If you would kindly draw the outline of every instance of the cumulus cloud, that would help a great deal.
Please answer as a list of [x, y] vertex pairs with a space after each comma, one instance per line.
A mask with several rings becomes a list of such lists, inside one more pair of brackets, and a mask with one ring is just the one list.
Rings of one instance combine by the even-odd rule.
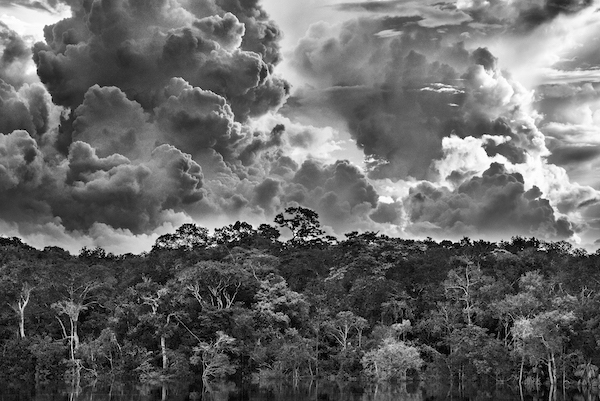
[[286, 190], [285, 202], [294, 202], [310, 207], [319, 212], [324, 223], [333, 227], [340, 233], [346, 230], [351, 230], [354, 224], [360, 226], [367, 223], [360, 220], [368, 220], [363, 217], [376, 208], [378, 201], [378, 194], [361, 171], [347, 161], [338, 161], [332, 164], [323, 164], [313, 160], [307, 160], [300, 166]]
[[[340, 24], [315, 23], [288, 56], [305, 83], [289, 99], [290, 85], [273, 71], [282, 58], [280, 30], [257, 0], [49, 1], [24, 5], [54, 11], [67, 4], [72, 16], [44, 28], [44, 41], [31, 46], [8, 28], [0, 25], [0, 114], [0, 172], [0, 227], [7, 232], [18, 233], [37, 244], [65, 244], [98, 245], [121, 251], [150, 244], [155, 237], [189, 220], [213, 228], [240, 219], [258, 225], [287, 207], [299, 205], [317, 210], [328, 234], [367, 230], [443, 238], [466, 235], [498, 239], [518, 234], [553, 239], [574, 238], [584, 230], [600, 234], [597, 203], [600, 197], [591, 182], [571, 181], [577, 174], [588, 175], [598, 164], [598, 82], [560, 79], [534, 90], [519, 83], [494, 50], [499, 32], [509, 38], [541, 38], [542, 26], [551, 27], [590, 12], [590, 1], [541, 0], [535, 2], [479, 1], [435, 2], [389, 1], [345, 3], [329, 8], [341, 15], [358, 16]], [[364, 155], [366, 163], [346, 160], [348, 135]], [[33, 57], [41, 84], [23, 71]], [[598, 64], [590, 51], [577, 52], [592, 67]], [[553, 66], [571, 72], [576, 68], [565, 60]]]
[[290, 116], [305, 108], [312, 114], [332, 112], [344, 119], [348, 130], [367, 157], [371, 159], [371, 176], [375, 178], [402, 178], [431, 179], [431, 163], [442, 156], [442, 139], [451, 135], [479, 137], [486, 135], [510, 137], [489, 150], [492, 155], [500, 154], [516, 162], [524, 160], [526, 151], [538, 151], [540, 139], [537, 130], [522, 127], [531, 125], [525, 109], [531, 103], [532, 95], [498, 67], [496, 58], [486, 48], [477, 48], [469, 52], [461, 41], [445, 43], [445, 34], [415, 25], [406, 25], [401, 35], [383, 39], [375, 34], [383, 27], [385, 19], [371, 19], [354, 20], [336, 28], [321, 24], [315, 25], [298, 45], [295, 54], [299, 67], [315, 85], [324, 86], [326, 90], [307, 90], [296, 93], [295, 106], [288, 106]]
[[126, 229], [138, 234], [153, 230], [167, 221], [169, 211], [183, 211], [186, 205], [199, 201], [203, 197], [201, 168], [189, 156], [168, 145], [161, 145], [153, 151], [149, 160], [144, 163], [135, 164], [125, 157], [117, 154], [103, 158], [96, 155], [95, 150], [86, 142], [74, 142], [71, 146], [68, 161], [64, 169], [65, 180], [56, 187], [63, 190], [46, 196], [55, 216], [59, 217], [66, 228], [70, 230], [87, 230], [95, 223], [102, 223], [118, 229]]
[[2, 50], [0, 60], [0, 79], [18, 89], [25, 83], [32, 83], [36, 81], [35, 74], [29, 72], [29, 64], [32, 54], [30, 47], [22, 37], [4, 23], [0, 21], [0, 49]]
[[[580, 165], [596, 158], [595, 145], [575, 147], [579, 140], [573, 138], [571, 145], [566, 141], [568, 124], [588, 122], [590, 134], [595, 115], [596, 90], [588, 84], [578, 89], [572, 84], [571, 95], [583, 99], [571, 107], [566, 107], [561, 90], [549, 88], [540, 95], [522, 85], [507, 71], [501, 68], [502, 62], [487, 48], [477, 43], [494, 43], [492, 39], [503, 29], [507, 38], [528, 37], [541, 38], [537, 27], [587, 12], [591, 2], [553, 2], [525, 3], [460, 1], [447, 8], [470, 16], [459, 29], [448, 20], [442, 29], [430, 29], [423, 21], [427, 17], [422, 8], [443, 7], [439, 2], [417, 6], [409, 2], [386, 1], [342, 4], [339, 8], [346, 11], [363, 10], [362, 15], [339, 25], [315, 23], [299, 43], [294, 53], [295, 64], [310, 85], [295, 92], [283, 111], [288, 116], [311, 115], [316, 121], [325, 122], [333, 114], [342, 128], [347, 130], [365, 154], [370, 178], [377, 181], [392, 180], [416, 190], [411, 180], [423, 180], [438, 197], [443, 198], [447, 214], [459, 216], [456, 221], [430, 213], [419, 214], [410, 196], [403, 199], [409, 203], [398, 207], [395, 201], [379, 207], [370, 217], [381, 222], [400, 221], [404, 212], [412, 233], [441, 232], [457, 234], [461, 232], [489, 235], [494, 232], [510, 235], [510, 230], [555, 238], [569, 237], [584, 224], [579, 208], [598, 197], [597, 191], [589, 186], [590, 182], [573, 183], [568, 175], [572, 172], [557, 166]], [[470, 220], [461, 216], [465, 194], [458, 189], [488, 174], [495, 162], [506, 167], [504, 173], [495, 175], [517, 174], [521, 179], [514, 185], [501, 180], [483, 194], [469, 194], [468, 204], [487, 213], [485, 206], [506, 198], [502, 185], [514, 186], [515, 210], [524, 209], [524, 226], [498, 220], [484, 230], [484, 218]], [[562, 123], [563, 136], [554, 138], [547, 136], [551, 130], [558, 131]], [[534, 190], [540, 193], [531, 199], [522, 195]], [[560, 123], [553, 117], [553, 113], [563, 115]], [[389, 26], [395, 17], [397, 26]], [[587, 107], [581, 107], [584, 98]]]
[[214, 92], [227, 99], [239, 119], [263, 113], [271, 108], [278, 107], [285, 98], [288, 89], [285, 81], [272, 75], [272, 65], [279, 60], [276, 42], [278, 37], [277, 30], [256, 3], [242, 4], [231, 1], [210, 2], [160, 1], [145, 3], [132, 0], [122, 0], [113, 2], [87, 2], [72, 6], [73, 16], [45, 28], [46, 43], [37, 43], [33, 51], [39, 77], [52, 95], [54, 102], [73, 109], [81, 104], [88, 89], [95, 84], [122, 88], [129, 98], [138, 102], [147, 110], [156, 106], [156, 97], [173, 76], [181, 77], [193, 85]]
[[570, 222], [563, 218], [558, 218], [548, 200], [541, 197], [541, 191], [535, 186], [526, 192], [523, 177], [517, 173], [508, 173], [502, 164], [495, 163], [481, 175], [464, 182], [453, 192], [443, 187], [437, 188], [426, 182], [412, 189], [405, 202], [411, 222], [408, 230], [421, 235], [425, 234], [443, 236], [450, 232], [455, 235], [480, 236], [496, 239], [511, 235], [535, 236], [552, 239], [562, 239], [571, 237], [574, 233]]

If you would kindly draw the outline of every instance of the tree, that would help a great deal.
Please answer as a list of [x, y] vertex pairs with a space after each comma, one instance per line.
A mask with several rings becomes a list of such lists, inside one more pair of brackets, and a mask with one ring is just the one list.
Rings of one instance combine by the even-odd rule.
[[24, 261], [15, 261], [4, 265], [0, 267], [0, 290], [3, 294], [9, 307], [13, 310], [18, 320], [18, 337], [22, 339], [26, 338], [25, 321], [25, 312], [30, 303], [32, 294], [38, 285], [44, 281], [42, 271], [29, 263]]
[[231, 362], [228, 353], [234, 352], [233, 344], [237, 340], [221, 331], [217, 331], [217, 337], [214, 341], [206, 342], [202, 342], [197, 346], [193, 348], [193, 354], [189, 361], [194, 365], [201, 364], [203, 369], [202, 374], [203, 381], [208, 381], [214, 378], [222, 378], [233, 373], [237, 370], [237, 366]]
[[568, 342], [572, 328], [577, 319], [574, 311], [577, 307], [577, 298], [563, 291], [562, 286], [545, 277], [537, 271], [531, 271], [523, 274], [519, 281], [519, 293], [512, 295], [508, 295], [492, 307], [506, 316], [505, 320], [512, 321], [511, 333], [514, 351], [520, 358], [519, 383], [522, 383], [526, 359], [534, 366], [541, 363], [546, 365], [548, 377], [551, 387], [556, 387], [557, 381], [558, 362], [562, 362], [563, 372], [565, 378], [565, 347]]
[[529, 357], [535, 363], [544, 362], [547, 368], [547, 372], [551, 387], [556, 387], [557, 383], [557, 355], [563, 352], [565, 343], [567, 339], [566, 332], [576, 319], [572, 312], [567, 312], [556, 310], [541, 312], [532, 318], [521, 317], [515, 323], [513, 327], [513, 336], [519, 341], [521, 345], [519, 349], [523, 356]]
[[143, 277], [142, 281], [127, 290], [116, 312], [117, 322], [127, 327], [127, 336], [136, 343], [144, 346], [148, 349], [158, 348], [158, 352], [161, 362], [162, 371], [158, 374], [148, 360], [141, 369], [150, 377], [166, 375], [169, 371], [169, 349], [166, 341], [176, 332], [176, 325], [179, 321], [179, 314], [183, 313], [176, 303], [172, 289], [153, 281], [147, 277]]
[[214, 241], [219, 245], [236, 246], [247, 246], [252, 243], [253, 237], [257, 234], [253, 227], [249, 223], [237, 221], [236, 223], [220, 228], [215, 229], [213, 237]]
[[321, 228], [318, 214], [312, 210], [301, 207], [289, 207], [285, 209], [285, 214], [281, 213], [277, 214], [274, 220], [279, 226], [287, 228], [291, 231], [292, 235], [290, 243], [294, 245], [307, 245], [321, 238], [324, 232]]
[[358, 337], [358, 345], [361, 346], [362, 331], [368, 326], [366, 319], [356, 315], [351, 311], [343, 311], [338, 313], [334, 319], [330, 321], [328, 325], [330, 330], [329, 333], [341, 347], [345, 351], [350, 344], [350, 338], [354, 330]]
[[411, 369], [419, 370], [424, 363], [417, 348], [406, 343], [392, 338], [386, 338], [381, 346], [373, 350], [366, 353], [361, 360], [365, 374], [369, 377], [378, 381], [388, 381], [397, 379], [405, 381], [407, 377], [407, 371]]
[[59, 316], [65, 315], [68, 319], [69, 327], [68, 333], [60, 317], [57, 318], [63, 330], [63, 336], [69, 340], [71, 362], [76, 362], [75, 353], [79, 347], [80, 341], [78, 326], [81, 314], [94, 304], [100, 305], [100, 295], [102, 291], [110, 288], [115, 284], [116, 280], [112, 274], [102, 266], [98, 265], [91, 267], [78, 263], [70, 263], [63, 266], [59, 271], [55, 272], [59, 278], [53, 282], [59, 293], [59, 300], [55, 302], [51, 305]]
[[232, 263], [209, 261], [202, 261], [177, 273], [176, 280], [203, 308], [210, 307], [218, 309], [230, 309], [233, 305], [237, 298], [239, 293], [247, 288], [253, 281], [252, 275], [246, 270], [240, 266]]
[[160, 236], [156, 241], [153, 247], [153, 251], [164, 249], [177, 250], [192, 250], [198, 248], [205, 247], [209, 242], [208, 229], [196, 225], [191, 223], [186, 223], [179, 227], [174, 234], [165, 234]]
[[472, 262], [472, 260], [460, 258], [458, 260], [461, 266], [456, 269], [450, 270], [446, 279], [443, 284], [446, 295], [449, 299], [459, 302], [463, 304], [463, 309], [468, 325], [473, 325], [473, 316], [477, 309], [476, 304], [476, 296], [478, 288], [489, 281], [489, 277], [484, 276], [479, 265]]
[[254, 306], [258, 317], [272, 325], [281, 327], [284, 330], [294, 323], [297, 325], [304, 323], [308, 319], [309, 305], [304, 296], [288, 288], [287, 284], [284, 279], [271, 273], [268, 277], [260, 282], [260, 287], [255, 297], [257, 302]]

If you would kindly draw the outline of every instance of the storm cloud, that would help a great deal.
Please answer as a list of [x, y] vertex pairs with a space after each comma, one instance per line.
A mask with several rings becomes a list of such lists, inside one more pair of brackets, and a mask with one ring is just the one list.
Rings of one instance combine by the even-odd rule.
[[495, 237], [499, 238], [509, 235], [537, 236], [542, 238], [557, 239], [569, 238], [574, 234], [569, 220], [555, 216], [554, 210], [547, 199], [542, 198], [540, 188], [532, 187], [529, 191], [525, 190], [523, 177], [517, 173], [508, 173], [502, 164], [495, 163], [479, 177], [474, 177], [463, 183], [453, 192], [443, 188], [436, 188], [427, 182], [412, 189], [406, 203], [412, 224], [409, 230], [416, 233], [440, 236], [450, 232], [458, 235]]
[[[34, 239], [35, 244], [102, 246], [125, 251], [124, 241], [146, 250], [156, 237], [187, 221], [213, 228], [241, 219], [255, 225], [266, 222], [290, 205], [315, 209], [328, 235], [364, 229], [402, 236], [501, 239], [516, 235], [577, 241], [582, 233], [600, 233], [597, 202], [600, 197], [589, 172], [600, 164], [598, 81], [574, 80], [577, 55], [592, 69], [599, 64], [588, 45], [572, 52], [546, 74], [556, 80], [531, 88], [520, 82], [505, 66], [503, 46], [514, 43], [524, 46], [541, 37], [539, 32], [589, 14], [592, 1], [542, 0], [534, 2], [481, 1], [425, 2], [388, 1], [343, 3], [329, 7], [343, 22], [315, 22], [292, 50], [280, 48], [286, 27], [275, 23], [259, 0], [86, 0], [10, 3], [52, 13], [69, 6], [71, 16], [43, 28], [44, 40], [33, 45], [4, 24], [0, 26], [0, 197], [0, 229]], [[290, 71], [302, 84], [293, 89], [281, 73]], [[566, 69], [570, 82], [557, 80], [559, 68]]]
[[[407, 25], [399, 35], [389, 38], [377, 37], [384, 24], [383, 20], [361, 19], [343, 24], [338, 30], [328, 28], [324, 25], [314, 27], [300, 43], [295, 53], [298, 64], [308, 78], [318, 76], [315, 85], [326, 86], [325, 90], [308, 90], [297, 94], [297, 104], [318, 115], [326, 107], [345, 120], [349, 131], [367, 157], [372, 159], [371, 177], [431, 179], [431, 164], [442, 156], [442, 139], [451, 135], [480, 137], [486, 135], [510, 136], [512, 142], [497, 148], [492, 152], [503, 154], [515, 161], [522, 160], [532, 139], [530, 134], [523, 130], [519, 111], [530, 95], [520, 86], [498, 68], [496, 59], [486, 48], [477, 48], [469, 53], [461, 42], [443, 44], [445, 37], [442, 33], [414, 25]], [[295, 112], [290, 105], [290, 115]]]
[[[34, 58], [41, 81], [46, 85], [55, 103], [67, 107], [74, 108], [80, 105], [88, 88], [94, 85], [120, 87], [131, 100], [138, 101], [147, 111], [156, 106], [160, 93], [172, 77], [181, 77], [195, 87], [201, 87], [226, 98], [240, 120], [263, 112], [281, 105], [288, 91], [286, 82], [272, 75], [272, 68], [279, 58], [276, 44], [277, 30], [257, 5], [242, 6], [234, 2], [203, 2], [199, 5], [185, 2], [157, 1], [149, 3], [132, 0], [84, 2], [74, 8], [73, 16], [45, 29], [46, 43], [36, 43], [34, 50]], [[239, 12], [238, 16], [227, 11]]]

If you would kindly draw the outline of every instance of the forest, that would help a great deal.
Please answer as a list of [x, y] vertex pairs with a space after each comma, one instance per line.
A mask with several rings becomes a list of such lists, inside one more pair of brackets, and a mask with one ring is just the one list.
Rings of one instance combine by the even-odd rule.
[[517, 386], [582, 387], [598, 386], [600, 359], [600, 252], [590, 254], [567, 243], [517, 237], [497, 243], [464, 238], [458, 242], [391, 238], [374, 232], [350, 232], [342, 239], [325, 235], [315, 211], [295, 206], [276, 216], [273, 224], [263, 224], [256, 228], [242, 221], [213, 231], [194, 224], [183, 224], [176, 232], [158, 237], [151, 251], [142, 254], [113, 255], [100, 248], [83, 250], [76, 256], [54, 246], [39, 251], [16, 238], [0, 238], [0, 380], [55, 381], [77, 381], [117, 377], [137, 381], [165, 381], [201, 377], [203, 381], [320, 378], [390, 382], [429, 377], [444, 378], [453, 382], [473, 381]]

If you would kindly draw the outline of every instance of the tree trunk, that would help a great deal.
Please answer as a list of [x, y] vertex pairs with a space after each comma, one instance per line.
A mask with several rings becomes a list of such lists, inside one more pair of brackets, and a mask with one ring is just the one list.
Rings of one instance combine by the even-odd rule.
[[553, 383], [556, 388], [557, 385], [557, 370], [555, 357], [554, 353], [551, 353], [552, 370], [553, 378]]
[[547, 364], [548, 373], [551, 387], [554, 388], [556, 387], [556, 369], [554, 365], [555, 361], [554, 360], [554, 356], [551, 352], [548, 357]]
[[317, 379], [319, 376], [319, 344], [320, 338], [319, 333], [320, 335], [320, 329], [317, 329], [316, 338], [316, 355], [315, 372]]
[[73, 319], [70, 318], [70, 334], [69, 338], [70, 352], [71, 361], [75, 361], [74, 353], [75, 355], [74, 332], [75, 332], [74, 323]]
[[161, 350], [162, 360], [162, 367], [165, 372], [168, 368], [167, 350], [166, 343], [166, 339], [164, 335], [162, 335], [160, 339]]
[[519, 377], [519, 386], [522, 392], [522, 383], [524, 366], [524, 362], [525, 358], [523, 354], [522, 356], [520, 368]]
[[72, 323], [73, 331], [72, 335], [73, 335], [74, 350], [76, 350], [78, 349], [80, 344], [80, 340], [78, 334], [78, 320], [73, 320], [73, 325]]
[[19, 337], [22, 339], [26, 337], [25, 332], [25, 310], [29, 302], [32, 290], [32, 288], [25, 284], [21, 291], [20, 297], [16, 304], [11, 305], [14, 311], [18, 314], [19, 318]]
[[23, 339], [26, 337], [24, 323], [25, 325], [24, 312], [24, 308], [21, 308], [19, 312], [20, 317], [19, 326], [19, 334], [21, 339]]

